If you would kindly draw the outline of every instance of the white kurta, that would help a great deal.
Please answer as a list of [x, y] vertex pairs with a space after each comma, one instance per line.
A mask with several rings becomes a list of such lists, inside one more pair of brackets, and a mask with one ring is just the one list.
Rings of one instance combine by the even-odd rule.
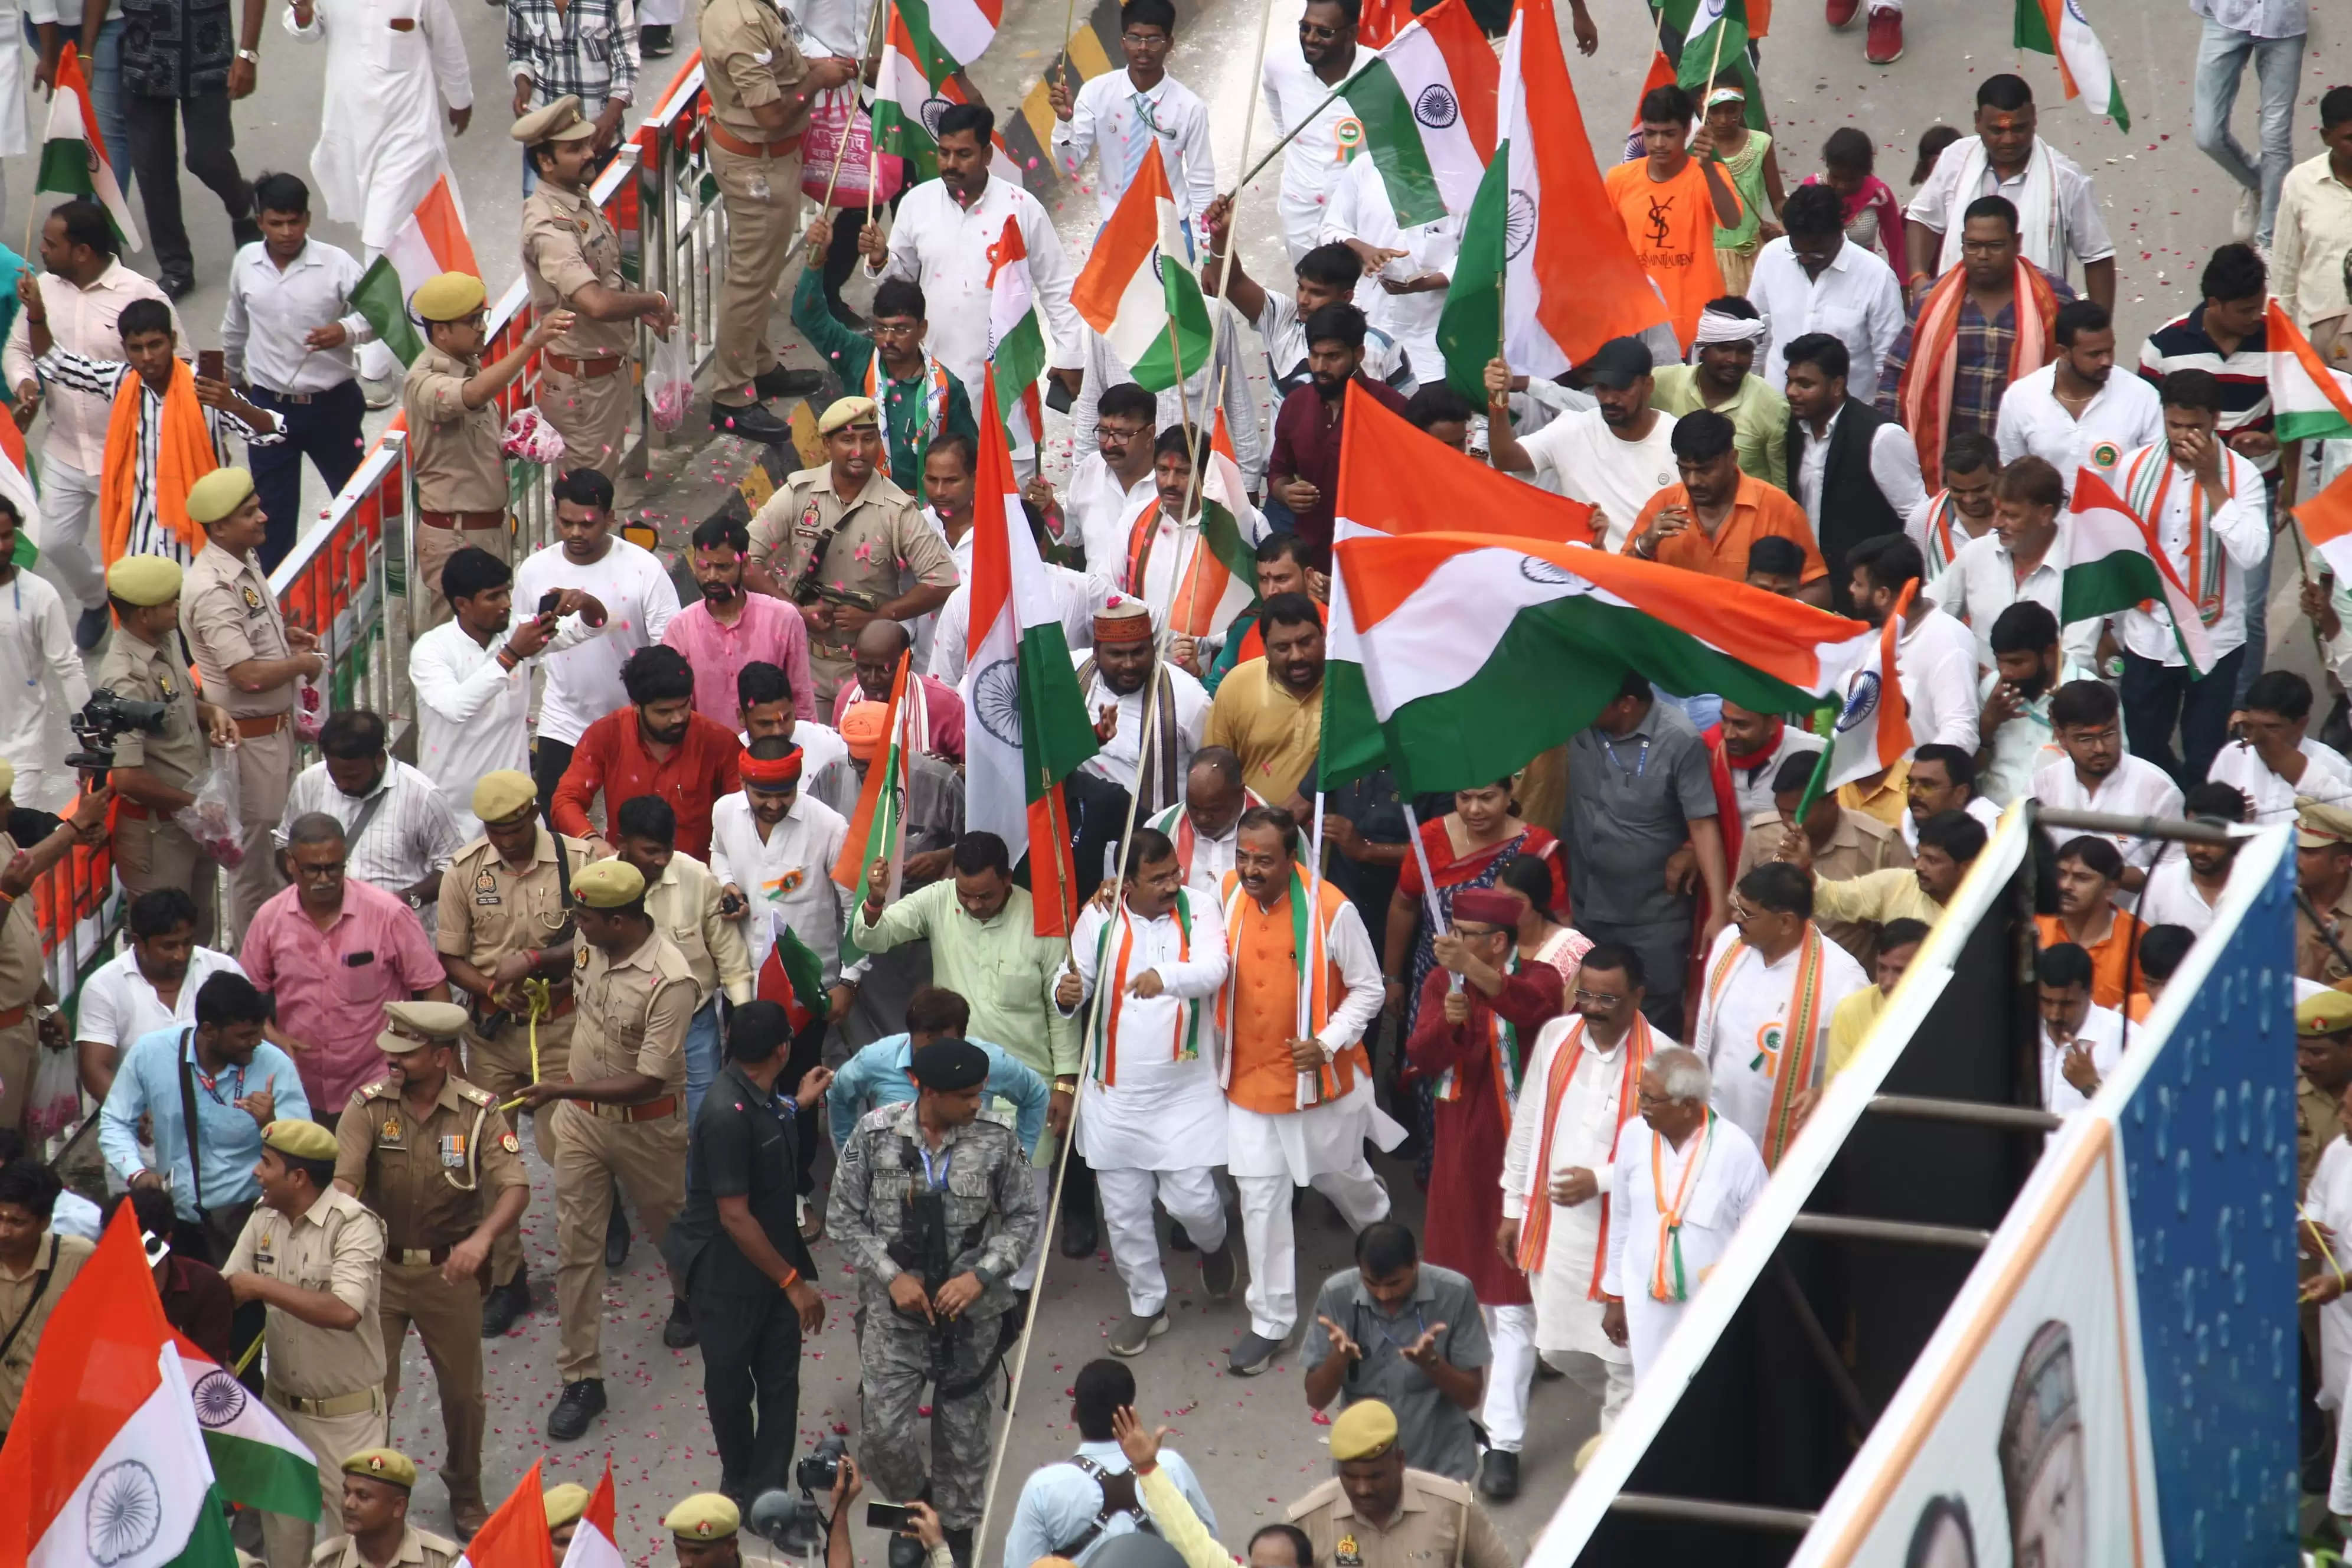
[[35, 809], [56, 812], [72, 802], [76, 775], [63, 764], [70, 738], [65, 719], [88, 702], [90, 689], [83, 661], [73, 642], [72, 625], [56, 586], [21, 567], [0, 589], [0, 755], [16, 768], [15, 804]]
[[[2352, 1274], [2352, 1145], [2341, 1133], [2322, 1151], [2305, 1198], [2305, 1216], [2328, 1228], [2335, 1237], [2333, 1251], [2336, 1268]], [[2321, 1367], [2316, 1400], [2325, 1410], [2341, 1408], [2347, 1378], [2352, 1378], [2352, 1295], [2347, 1295], [2319, 1308]]]
[[[2094, 1005], [2087, 1009], [2084, 1023], [2074, 1037], [2076, 1044], [2089, 1047], [2094, 1069], [2102, 1083], [2121, 1062], [2123, 1021], [2119, 1012]], [[2063, 1054], [2044, 1023], [2038, 1037], [2044, 1109], [2063, 1118], [2087, 1107], [2091, 1100], [2063, 1075]]]
[[961, 206], [941, 180], [923, 181], [906, 193], [892, 226], [887, 258], [880, 276], [908, 279], [922, 288], [929, 319], [928, 349], [962, 381], [974, 407], [983, 404], [982, 368], [990, 352], [991, 251], [999, 244], [1007, 217], [1015, 219], [1026, 248], [1031, 281], [1051, 365], [1076, 367], [1084, 325], [1069, 301], [1073, 275], [1052, 221], [1035, 196], [993, 176], [971, 207]]
[[[1604, 1050], [1572, 1014], [1546, 1023], [1528, 1058], [1507, 1140], [1501, 1179], [1503, 1217], [1524, 1221], [1537, 1202], [1549, 1204], [1549, 1230], [1541, 1268], [1529, 1276], [1537, 1315], [1536, 1345], [1544, 1353], [1580, 1352], [1622, 1364], [1628, 1352], [1610, 1341], [1601, 1328], [1602, 1304], [1591, 1297], [1599, 1267], [1603, 1217], [1617, 1149], [1625, 1038]], [[1549, 1078], [1558, 1052], [1569, 1047], [1573, 1033], [1583, 1047], [1562, 1096], [1549, 1148], [1541, 1145]], [[1579, 1167], [1593, 1173], [1597, 1188], [1594, 1197], [1574, 1206], [1549, 1203], [1549, 1184]], [[1653, 1033], [1652, 1050], [1674, 1045], [1673, 1039]], [[1636, 1124], [1627, 1130], [1638, 1139], [1647, 1129]]]
[[450, 174], [452, 196], [457, 191], [443, 133], [444, 110], [471, 108], [473, 97], [467, 50], [448, 0], [318, 0], [310, 27], [298, 26], [290, 5], [281, 16], [286, 31], [302, 43], [326, 42], [326, 108], [310, 166], [329, 216], [359, 227], [367, 260], [384, 250], [439, 175]]
[[[1235, 868], [1239, 820], [1238, 816], [1222, 837], [1213, 838], [1194, 829], [1192, 833], [1192, 858], [1187, 873], [1186, 886], [1212, 899], [1219, 898], [1225, 874]], [[1181, 802], [1152, 817], [1147, 824], [1181, 846], [1180, 816], [1185, 809]], [[1248, 804], [1263, 804], [1253, 793], [1248, 795]]]
[[[1624, 1301], [1631, 1359], [1636, 1384], [1664, 1349], [1680, 1318], [1726, 1250], [1769, 1178], [1755, 1144], [1741, 1129], [1717, 1115], [1706, 1138], [1694, 1133], [1678, 1152], [1646, 1129], [1629, 1128], [1611, 1173], [1610, 1253], [1602, 1289]], [[1709, 1147], [1684, 1203], [1679, 1233], [1686, 1300], [1657, 1300], [1650, 1291], [1659, 1255], [1662, 1205], [1655, 1186], [1663, 1180], [1670, 1203], [1688, 1164], [1705, 1144]]]
[[713, 805], [711, 870], [720, 882], [740, 888], [751, 908], [743, 929], [755, 974], [775, 944], [774, 926], [762, 911], [773, 909], [821, 960], [827, 985], [840, 974], [840, 943], [852, 910], [853, 893], [832, 880], [831, 871], [846, 837], [847, 823], [839, 813], [802, 791], [783, 819], [762, 838], [745, 795], [740, 792], [719, 798]]
[[[1713, 1078], [1712, 1105], [1757, 1143], [1762, 1142], [1782, 1051], [1802, 944], [1792, 947], [1779, 962], [1768, 964], [1754, 948], [1745, 948], [1719, 985], [1711, 983], [1719, 959], [1738, 938], [1738, 928], [1727, 925], [1710, 949], [1703, 972], [1709, 981], [1700, 1005], [1692, 1048], [1708, 1063]], [[1816, 1031], [1816, 1081], [1826, 1057], [1828, 1026], [1838, 1002], [1872, 984], [1857, 962], [1835, 942], [1823, 941]]]
[[1364, 133], [1347, 100], [1332, 92], [1340, 79], [1366, 63], [1369, 52], [1359, 47], [1339, 79], [1324, 83], [1295, 46], [1269, 49], [1262, 72], [1262, 93], [1277, 137], [1304, 123], [1285, 150], [1278, 210], [1290, 262], [1294, 265], [1316, 243], [1329, 195], [1348, 162], [1339, 138], [1342, 124], [1349, 126], [1352, 147], [1361, 147]]
[[[1126, 992], [1112, 1001], [1116, 1050], [1111, 1058], [1116, 1083], [1101, 1082], [1100, 1043], [1090, 1037], [1079, 1082], [1076, 1131], [1079, 1152], [1095, 1169], [1186, 1170], [1225, 1163], [1226, 1121], [1224, 1096], [1216, 1078], [1220, 1047], [1213, 1003], [1230, 968], [1222, 910], [1216, 900], [1186, 890], [1182, 895], [1192, 927], [1188, 944], [1174, 911], [1147, 921], [1123, 909], [1121, 924], [1134, 931], [1126, 972], [1129, 984], [1148, 971], [1157, 972], [1165, 990], [1149, 1000]], [[1072, 936], [1072, 952], [1083, 986], [1080, 1003], [1063, 1016], [1083, 1018], [1101, 980], [1097, 968], [1116, 973], [1124, 933], [1091, 901], [1078, 915]], [[1192, 1058], [1181, 1058], [1195, 1002], [1199, 1016]]]
[[1461, 219], [1450, 214], [1432, 222], [1403, 228], [1397, 224], [1393, 206], [1373, 158], [1354, 159], [1330, 189], [1317, 237], [1318, 243], [1355, 239], [1381, 249], [1402, 250], [1408, 254], [1366, 274], [1356, 289], [1355, 301], [1370, 323], [1388, 332], [1404, 349], [1420, 380], [1440, 381], [1444, 360], [1435, 337], [1447, 293], [1444, 289], [1394, 295], [1382, 286], [1383, 279], [1402, 283], [1429, 273], [1452, 276], [1461, 247]]
[[[1085, 769], [1131, 792], [1136, 785], [1145, 725], [1145, 707], [1153, 683], [1149, 680], [1135, 691], [1122, 695], [1111, 692], [1098, 669], [1083, 698], [1090, 723], [1107, 708], [1117, 705], [1118, 718], [1114, 732], [1084, 764]], [[1177, 751], [1171, 776], [1159, 782], [1164, 790], [1180, 791], [1192, 755], [1201, 744], [1212, 700], [1198, 679], [1184, 670], [1169, 664], [1170, 693], [1173, 700]], [[1089, 648], [1072, 652], [1074, 667], [1093, 657]], [[1163, 716], [1153, 714], [1154, 729]]]

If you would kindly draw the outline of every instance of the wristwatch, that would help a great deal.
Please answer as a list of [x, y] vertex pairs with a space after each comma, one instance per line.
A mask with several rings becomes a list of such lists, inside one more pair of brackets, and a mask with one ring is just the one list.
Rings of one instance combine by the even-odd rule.
[[236, 58], [257, 66], [259, 62], [260, 57], [255, 48], [239, 47], [236, 52]]

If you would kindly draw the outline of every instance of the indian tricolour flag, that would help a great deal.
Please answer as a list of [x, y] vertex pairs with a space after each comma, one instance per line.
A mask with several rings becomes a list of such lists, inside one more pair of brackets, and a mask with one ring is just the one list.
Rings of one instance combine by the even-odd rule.
[[406, 367], [422, 352], [425, 342], [409, 314], [407, 300], [420, 285], [446, 271], [480, 274], [460, 210], [446, 174], [438, 177], [382, 256], [369, 265], [352, 293], [353, 304], [373, 327], [380, 340]]
[[[948, 57], [926, 31], [922, 6], [911, 0], [906, 9], [894, 3], [887, 16], [877, 79], [873, 115], [878, 146], [917, 163], [919, 178], [936, 172], [936, 142], [940, 117], [948, 108], [971, 100], [958, 73], [961, 61]], [[1000, 131], [992, 135], [991, 174], [1016, 184], [1023, 183], [1019, 164], [1010, 154]]]
[[2278, 441], [2352, 437], [2352, 378], [2326, 365], [2310, 342], [2273, 299], [2267, 303], [2264, 327], [2270, 392]]
[[[555, 1568], [551, 1530], [547, 1524], [541, 1480], [543, 1461], [535, 1461], [507, 1499], [492, 1512], [456, 1561], [455, 1568]], [[588, 1533], [584, 1527], [574, 1537]]]
[[1885, 771], [1911, 751], [1914, 740], [1898, 672], [1897, 647], [1904, 619], [1919, 586], [1916, 579], [1906, 584], [1893, 610], [1879, 629], [1869, 660], [1848, 675], [1840, 696], [1842, 704], [1830, 740], [1816, 765], [1794, 816], [1801, 822], [1815, 799], [1825, 791]]
[[999, 416], [1006, 426], [1013, 448], [1031, 446], [1043, 435], [1042, 410], [1036, 385], [1045, 367], [1046, 351], [1037, 313], [1025, 242], [1015, 216], [1008, 216], [998, 240], [986, 254], [990, 264], [989, 359], [994, 368]]
[[624, 1568], [625, 1559], [617, 1544], [615, 1493], [609, 1458], [603, 1475], [589, 1500], [562, 1560], [563, 1568]]
[[1501, 65], [1497, 122], [1499, 141], [1472, 205], [1437, 333], [1446, 362], [1446, 381], [1478, 407], [1486, 406], [1483, 371], [1498, 351], [1516, 372], [1554, 378], [1612, 338], [1635, 334], [1669, 318], [1665, 305], [1642, 268], [1603, 187], [1566, 64], [1552, 0], [1517, 0]]
[[2078, 471], [2070, 506], [2070, 562], [2062, 577], [2061, 626], [2161, 602], [2185, 660], [2199, 676], [2214, 667], [2210, 637], [2198, 608], [2196, 597], [2183, 583], [2148, 526], [2098, 471], [2085, 467]]
[[235, 1559], [205, 1444], [172, 1328], [165, 1320], [135, 1220], [125, 1205], [72, 1283], [64, 1289], [41, 1336], [12, 1426], [13, 1441], [0, 1451], [0, 1563], [35, 1568], [233, 1568]]
[[1170, 630], [1197, 637], [1228, 627], [1255, 599], [1255, 550], [1269, 530], [1263, 515], [1248, 498], [1246, 482], [1235, 457], [1222, 407], [1216, 411], [1208, 469], [1201, 482], [1198, 544], [1187, 556], [1182, 580], [1175, 586], [1170, 614]]
[[59, 55], [48, 121], [33, 189], [34, 197], [50, 194], [94, 199], [105, 208], [116, 235], [134, 252], [143, 248], [91, 106], [90, 94], [75, 45], [67, 43]]
[[2312, 546], [2339, 580], [2352, 582], [2352, 469], [2348, 469], [2324, 489], [2293, 509], [2293, 517]]
[[[910, 675], [911, 653], [900, 654], [886, 712], [882, 753], [869, 763], [843, 846], [830, 874], [835, 882], [852, 890], [852, 909], [862, 907], [874, 889], [873, 868], [878, 863], [886, 868], [881, 892], [886, 904], [899, 897], [903, 872], [903, 842], [908, 719], [912, 710], [907, 700]], [[845, 951], [862, 952], [854, 941], [854, 916], [841, 940]]]
[[2131, 120], [2104, 47], [2092, 28], [2078, 0], [2015, 0], [2013, 47], [2055, 56], [2067, 100], [2082, 98], [2092, 112], [2113, 119], [2119, 129], [2128, 131]]
[[1092, 250], [1071, 291], [1071, 305], [1105, 339], [1113, 357], [1131, 367], [1133, 381], [1149, 391], [1163, 391], [1208, 363], [1213, 331], [1197, 279], [1184, 259], [1190, 255], [1184, 221], [1174, 202], [1155, 138], [1113, 214], [1096, 238]]
[[1495, 146], [1498, 68], [1493, 50], [1467, 8], [1467, 0], [1443, 0], [1406, 26], [1374, 59], [1343, 84], [1342, 95], [1364, 128], [1363, 147], [1374, 160], [1400, 227], [1423, 224], [1469, 210]]
[[191, 1390], [194, 1410], [222, 1497], [234, 1503], [300, 1518], [316, 1519], [322, 1509], [315, 1459], [307, 1447], [228, 1371], [184, 1337], [174, 1335], [183, 1373]]
[[[1054, 595], [1024, 514], [1000, 422], [982, 420], [974, 503], [967, 670], [961, 689], [966, 710], [967, 827], [998, 834], [1017, 859], [1028, 850], [1036, 934], [1066, 935], [1077, 910], [1062, 780], [1097, 752], [1098, 743], [1079, 690]], [[985, 402], [996, 404], [993, 365], [985, 372]]]

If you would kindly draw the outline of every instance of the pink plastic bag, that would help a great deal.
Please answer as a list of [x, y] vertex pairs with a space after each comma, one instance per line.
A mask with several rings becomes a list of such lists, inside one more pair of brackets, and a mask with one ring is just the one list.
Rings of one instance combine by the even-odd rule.
[[[803, 194], [814, 200], [825, 202], [830, 184], [830, 205], [839, 207], [869, 205], [868, 175], [872, 132], [870, 114], [857, 104], [853, 92], [840, 91], [824, 95], [812, 109], [810, 125], [803, 139]], [[869, 193], [872, 205], [889, 201], [906, 184], [905, 162], [895, 154], [881, 153], [872, 165], [878, 175], [878, 184]]]

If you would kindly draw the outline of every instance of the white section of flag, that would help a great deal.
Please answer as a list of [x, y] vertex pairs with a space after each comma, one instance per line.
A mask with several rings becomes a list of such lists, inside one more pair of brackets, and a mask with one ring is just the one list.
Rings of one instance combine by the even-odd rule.
[[[95, 1562], [111, 1568], [163, 1568], [184, 1552], [213, 1484], [213, 1472], [175, 1344], [159, 1345], [152, 1390], [123, 1423], [30, 1548], [26, 1568], [88, 1568]], [[144, 1376], [143, 1367], [124, 1372]]]

